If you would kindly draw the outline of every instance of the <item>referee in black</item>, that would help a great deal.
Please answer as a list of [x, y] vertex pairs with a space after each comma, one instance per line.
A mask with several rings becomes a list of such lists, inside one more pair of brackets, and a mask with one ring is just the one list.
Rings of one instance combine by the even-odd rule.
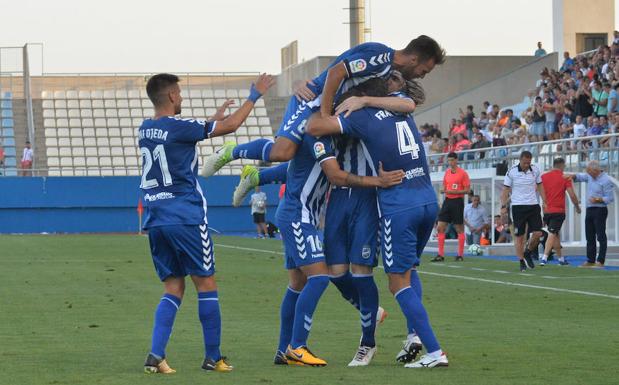
[[[511, 208], [514, 227], [515, 249], [520, 262], [520, 271], [524, 271], [528, 268], [534, 268], [532, 254], [537, 249], [540, 238], [542, 234], [541, 230], [543, 226], [538, 194], [541, 198], [544, 206], [546, 200], [542, 182], [540, 169], [536, 166], [531, 164], [532, 154], [528, 151], [523, 151], [520, 156], [519, 164], [511, 168], [504, 177], [504, 188], [501, 195], [502, 213], [507, 214], [507, 203], [511, 196]], [[531, 234], [527, 251], [524, 250], [526, 232]]]

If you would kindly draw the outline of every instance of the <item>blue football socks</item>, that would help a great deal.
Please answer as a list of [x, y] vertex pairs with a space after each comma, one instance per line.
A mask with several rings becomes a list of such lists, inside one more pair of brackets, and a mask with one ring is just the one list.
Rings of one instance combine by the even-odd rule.
[[276, 183], [286, 183], [287, 176], [288, 162], [285, 162], [273, 167], [266, 168], [259, 171], [259, 185], [264, 185]]
[[203, 335], [205, 350], [205, 356], [214, 360], [217, 361], [221, 359], [220, 347], [221, 335], [221, 317], [217, 291], [201, 292], [198, 293], [198, 312], [200, 321], [202, 325]]
[[296, 349], [303, 346], [307, 346], [307, 341], [313, 321], [313, 315], [320, 298], [327, 287], [329, 283], [329, 277], [326, 275], [315, 275], [308, 278], [306, 284], [298, 298], [296, 305], [291, 344], [292, 348]]
[[281, 304], [280, 311], [280, 333], [278, 351], [285, 352], [289, 344], [291, 343], [292, 333], [295, 315], [295, 310], [297, 301], [301, 292], [300, 291], [296, 291], [288, 287]]
[[377, 315], [379, 303], [379, 295], [377, 286], [372, 275], [353, 274], [352, 277], [353, 283], [357, 290], [359, 297], [360, 314], [362, 330], [362, 337], [360, 345], [373, 347], [375, 344], [375, 332], [377, 320]]
[[152, 339], [151, 355], [152, 354], [159, 359], [165, 358], [165, 350], [171, 334], [176, 314], [181, 304], [181, 299], [173, 295], [165, 293], [155, 311]]
[[413, 325], [416, 332], [428, 353], [439, 351], [440, 347], [431, 327], [427, 313], [421, 301], [410, 286], [402, 289], [395, 294], [395, 297], [399, 304], [404, 315], [407, 320], [407, 324]]
[[343, 275], [335, 276], [330, 277], [331, 282], [337, 287], [341, 294], [344, 299], [352, 304], [356, 308], [359, 310], [359, 294], [353, 282], [353, 278], [350, 272], [346, 271]]
[[238, 145], [233, 149], [232, 155], [233, 159], [251, 159], [258, 160], [269, 161], [271, 149], [273, 145], [273, 141], [269, 139], [258, 139], [253, 141], [246, 143]]

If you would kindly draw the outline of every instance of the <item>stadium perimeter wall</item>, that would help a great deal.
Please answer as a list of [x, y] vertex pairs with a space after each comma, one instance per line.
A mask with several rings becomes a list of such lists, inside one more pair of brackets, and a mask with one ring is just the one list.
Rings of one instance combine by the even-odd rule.
[[[45, 233], [138, 232], [138, 220], [137, 205], [140, 198], [140, 177], [2, 177], [0, 181], [0, 233]], [[208, 215], [209, 227], [221, 232], [242, 232], [255, 230], [248, 205], [236, 209], [231, 206], [232, 193], [238, 180], [238, 176], [215, 176], [207, 179], [198, 177], [208, 203]], [[279, 184], [262, 187], [268, 197], [267, 220], [273, 222], [278, 201]]]

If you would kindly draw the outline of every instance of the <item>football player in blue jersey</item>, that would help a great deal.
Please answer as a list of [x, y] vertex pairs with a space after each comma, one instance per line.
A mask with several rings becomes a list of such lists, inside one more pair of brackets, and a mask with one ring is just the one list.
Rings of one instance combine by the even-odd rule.
[[402, 170], [395, 170], [385, 173], [379, 165], [377, 176], [358, 176], [342, 170], [334, 156], [331, 137], [316, 138], [305, 135], [295, 156], [287, 168], [286, 191], [277, 211], [276, 220], [281, 232], [285, 251], [285, 266], [288, 271], [289, 283], [281, 307], [280, 339], [274, 362], [278, 364], [325, 366], [327, 362], [313, 354], [307, 347], [307, 341], [313, 322], [313, 314], [320, 299], [329, 282], [329, 276], [322, 245], [323, 240], [317, 226], [323, 210], [329, 183], [340, 186], [361, 187], [386, 187], [401, 183], [404, 174]]
[[431, 233], [438, 211], [437, 198], [431, 183], [426, 157], [420, 136], [412, 117], [387, 110], [369, 107], [353, 112], [347, 117], [323, 117], [319, 114], [314, 114], [306, 126], [309, 134], [318, 136], [340, 134], [349, 135], [360, 139], [366, 157], [375, 170], [382, 164], [388, 170], [405, 170], [405, 178], [403, 183], [389, 188], [378, 188], [378, 195], [381, 229], [381, 250], [384, 268], [389, 277], [389, 288], [396, 299], [406, 319], [409, 332], [414, 329], [428, 353], [415, 362], [404, 364], [409, 368], [425, 368], [449, 365], [446, 354], [442, 351], [430, 325], [428, 316], [421, 301], [421, 286], [416, 269], [419, 264], [421, 255]]
[[306, 122], [312, 113], [319, 110], [323, 116], [332, 116], [333, 101], [353, 86], [375, 77], [386, 77], [393, 68], [400, 71], [407, 80], [423, 77], [444, 60], [444, 51], [435, 40], [425, 35], [421, 35], [409, 43], [404, 49], [395, 50], [381, 43], [365, 43], [350, 49], [336, 58], [323, 73], [302, 87], [297, 96], [291, 98], [283, 117], [275, 142], [268, 139], [260, 139], [244, 144], [227, 143], [218, 151], [205, 159], [202, 175], [208, 178], [226, 164], [236, 159], [244, 158], [274, 162], [278, 161], [282, 162], [291, 160], [302, 142]]
[[151, 350], [145, 362], [145, 372], [169, 374], [176, 372], [166, 362], [165, 349], [172, 331], [174, 320], [185, 290], [185, 276], [190, 275], [198, 293], [198, 312], [203, 331], [205, 354], [202, 369], [225, 372], [233, 370], [220, 352], [221, 321], [215, 277], [213, 247], [206, 216], [206, 201], [197, 179], [198, 154], [196, 143], [202, 140], [234, 132], [248, 116], [257, 100], [275, 83], [270, 75], [263, 74], [252, 84], [248, 98], [239, 109], [224, 119], [217, 121], [204, 121], [193, 119], [183, 119], [176, 117], [181, 111], [182, 99], [178, 76], [163, 73], [155, 75], [149, 79], [146, 87], [147, 93], [155, 108], [155, 118], [144, 120], [138, 132], [143, 167], [140, 187], [146, 209], [144, 229], [148, 230], [148, 235], [153, 262], [157, 273], [164, 286], [164, 294], [155, 312]]

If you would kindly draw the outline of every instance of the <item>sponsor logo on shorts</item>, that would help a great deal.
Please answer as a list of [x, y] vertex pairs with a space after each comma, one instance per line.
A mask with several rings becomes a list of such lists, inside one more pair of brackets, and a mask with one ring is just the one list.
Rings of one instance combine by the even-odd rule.
[[350, 71], [353, 73], [361, 72], [365, 70], [367, 66], [366, 60], [362, 59], [358, 59], [353, 61], [349, 62]]
[[362, 251], [361, 255], [363, 259], [369, 259], [371, 255], [371, 250], [370, 246], [366, 245], [364, 245], [362, 249]]
[[326, 152], [324, 144], [320, 142], [316, 142], [313, 147], [315, 157], [318, 158], [326, 154]]

